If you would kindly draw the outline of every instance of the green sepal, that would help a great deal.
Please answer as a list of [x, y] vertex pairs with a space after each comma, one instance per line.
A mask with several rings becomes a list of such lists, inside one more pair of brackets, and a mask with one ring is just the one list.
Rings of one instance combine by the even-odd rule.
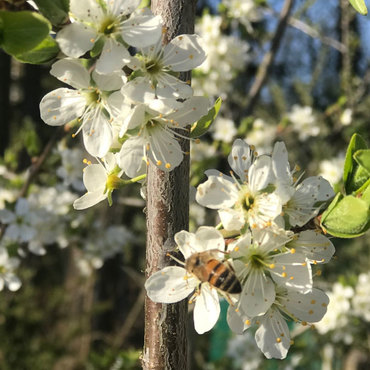
[[38, 64], [46, 63], [54, 59], [58, 54], [60, 50], [58, 44], [50, 35], [39, 44], [33, 49], [24, 53], [13, 56], [18, 60], [23, 63]]
[[196, 122], [192, 125], [191, 130], [190, 137], [192, 138], [196, 138], [201, 136], [207, 132], [210, 126], [217, 116], [221, 106], [222, 102], [222, 100], [220, 96], [216, 101], [213, 107], [208, 111], [207, 115], [206, 115], [202, 117]]
[[357, 163], [353, 158], [354, 155], [358, 150], [367, 149], [366, 143], [362, 137], [358, 134], [354, 134], [351, 139], [349, 145], [347, 149], [344, 167], [343, 180], [345, 189], [347, 194], [349, 194], [357, 190], [362, 185], [361, 180], [363, 179], [362, 170]]
[[65, 23], [68, 18], [69, 4], [69, 0], [34, 0], [40, 11], [53, 25], [59, 25]]
[[51, 25], [49, 21], [40, 14], [35, 12], [27, 11], [12, 12], [6, 11], [0, 11], [1, 27], [1, 42], [0, 46], [4, 49], [4, 51], [11, 55], [17, 55], [22, 54], [35, 48], [39, 44], [48, 36], [51, 29]]
[[361, 196], [361, 199], [365, 201], [370, 205], [370, 181], [369, 181], [367, 186], [364, 190]]
[[[328, 208], [323, 214], [321, 218], [321, 226], [325, 232], [327, 232], [334, 236], [344, 238], [353, 238], [361, 235], [370, 227], [370, 208], [369, 203], [367, 200], [355, 197], [351, 195], [345, 196], [339, 193], [338, 193]], [[366, 192], [366, 198], [368, 195]]]
[[90, 56], [93, 58], [99, 55], [100, 55], [101, 52], [103, 48], [104, 44], [104, 38], [100, 37], [94, 44], [94, 45], [90, 52]]
[[363, 15], [367, 15], [368, 11], [366, 6], [364, 0], [349, 0], [349, 1], [353, 7], [356, 11]]

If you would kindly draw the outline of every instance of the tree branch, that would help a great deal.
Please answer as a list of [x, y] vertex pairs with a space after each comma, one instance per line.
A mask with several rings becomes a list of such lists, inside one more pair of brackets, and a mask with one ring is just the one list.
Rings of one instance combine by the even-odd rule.
[[265, 54], [261, 63], [258, 69], [255, 80], [248, 93], [248, 104], [246, 108], [246, 112], [248, 115], [252, 113], [253, 109], [259, 98], [260, 92], [263, 86], [267, 79], [269, 71], [273, 62], [287, 26], [289, 17], [293, 6], [294, 0], [286, 0], [280, 13], [279, 20], [274, 36], [271, 42], [270, 50]]

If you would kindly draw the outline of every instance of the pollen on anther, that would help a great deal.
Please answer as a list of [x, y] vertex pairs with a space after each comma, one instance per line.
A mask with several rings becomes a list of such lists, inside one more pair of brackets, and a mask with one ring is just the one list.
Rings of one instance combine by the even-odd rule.
[[316, 303], [316, 300], [312, 299], [314, 300], [310, 300], [312, 301], [309, 303], [314, 304]]
[[279, 337], [277, 337], [276, 340], [277, 343], [281, 343], [281, 338]]
[[195, 138], [195, 143], [198, 144], [201, 142], [199, 138], [197, 138], [196, 140]]
[[77, 135], [73, 133], [71, 136], [73, 138], [77, 137], [75, 136]]
[[270, 269], [274, 269], [275, 268], [275, 264], [273, 263], [272, 263], [269, 265]]
[[53, 119], [56, 120], [56, 116], [53, 116]]
[[163, 161], [159, 160], [155, 163], [159, 166], [163, 163], [161, 162]]
[[284, 278], [288, 276], [287, 275], [286, 272], [283, 272], [282, 274], [282, 278], [283, 276]]
[[94, 37], [93, 39], [92, 37], [90, 40], [91, 43], [94, 43], [95, 41]]
[[236, 252], [239, 251], [240, 248], [238, 246], [234, 248], [234, 252], [235, 250]]
[[171, 166], [171, 164], [170, 163], [166, 163], [165, 166], [168, 170]]
[[292, 254], [296, 253], [296, 252], [295, 248], [291, 248], [290, 251]]
[[194, 57], [191, 53], [189, 56], [189, 59], [193, 59]]
[[309, 310], [308, 314], [309, 313], [311, 315], [315, 312], [313, 310]]
[[245, 323], [246, 325], [250, 325], [251, 323], [251, 321], [247, 319], [246, 321], [245, 319]]

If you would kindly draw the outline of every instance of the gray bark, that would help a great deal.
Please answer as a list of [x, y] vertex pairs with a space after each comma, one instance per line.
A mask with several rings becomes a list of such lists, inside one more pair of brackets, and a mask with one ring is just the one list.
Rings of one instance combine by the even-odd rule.
[[[166, 266], [170, 265], [173, 261], [166, 256], [167, 252], [172, 251], [175, 246], [174, 236], [179, 230], [188, 229], [189, 217], [189, 156], [185, 155], [181, 165], [169, 173], [162, 172], [153, 163], [149, 164], [147, 174], [147, 225], [146, 278]], [[143, 369], [153, 370], [166, 369], [187, 369], [187, 341], [186, 336], [187, 306], [187, 300], [174, 304], [162, 304], [154, 303], [146, 296], [145, 305], [145, 326], [144, 347], [142, 359]], [[152, 0], [152, 11], [162, 16], [165, 26], [164, 43], [168, 43], [171, 39], [180, 34], [194, 32], [195, 0]], [[190, 147], [189, 140], [180, 140], [184, 153], [188, 153]], [[190, 73], [185, 73], [180, 77], [185, 81], [190, 78]]]

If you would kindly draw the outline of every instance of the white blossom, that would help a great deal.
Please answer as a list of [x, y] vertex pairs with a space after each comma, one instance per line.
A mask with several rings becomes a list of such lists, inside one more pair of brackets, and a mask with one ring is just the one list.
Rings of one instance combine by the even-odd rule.
[[[40, 106], [41, 118], [48, 124], [52, 126], [60, 126], [68, 123], [78, 118], [81, 125], [78, 131], [82, 130], [83, 134], [83, 139], [86, 150], [92, 155], [98, 157], [103, 157], [108, 151], [113, 141], [113, 135], [111, 123], [115, 111], [114, 102], [109, 96], [111, 92], [119, 90], [124, 82], [125, 78], [122, 71], [113, 73], [108, 75], [100, 75], [93, 71], [92, 75], [79, 61], [70, 59], [63, 59], [54, 63], [50, 73], [63, 82], [67, 83], [76, 89], [59, 88], [45, 95], [41, 101]], [[95, 85], [92, 85], [91, 77], [92, 78]], [[123, 99], [123, 96], [121, 96], [120, 103]]]
[[215, 140], [224, 141], [222, 142], [228, 143], [232, 142], [232, 141], [237, 133], [237, 130], [233, 121], [233, 120], [222, 117], [217, 117], [215, 121], [212, 125], [212, 135], [214, 139]]
[[77, 58], [83, 55], [88, 51], [94, 48], [102, 47], [101, 53], [96, 66], [96, 70], [100, 73], [109, 73], [120, 70], [123, 66], [129, 62], [130, 56], [126, 46], [130, 45], [136, 47], [144, 47], [156, 43], [161, 36], [162, 32], [162, 22], [160, 16], [153, 16], [151, 12], [147, 9], [142, 9], [134, 12], [140, 3], [140, 0], [116, 0], [114, 1], [102, 0], [103, 5], [94, 0], [70, 0], [70, 14], [74, 22], [65, 26], [57, 33], [56, 40], [64, 54], [70, 57]]
[[353, 311], [354, 314], [364, 319], [365, 321], [370, 322], [370, 294], [369, 296], [370, 288], [370, 272], [365, 273], [361, 273], [358, 277], [358, 281], [356, 285], [354, 295], [352, 299]]
[[212, 209], [217, 209], [223, 226], [227, 230], [240, 230], [247, 224], [254, 228], [261, 228], [270, 225], [273, 221], [281, 212], [281, 203], [279, 197], [274, 194], [268, 187], [274, 180], [271, 163], [271, 158], [267, 156], [262, 156], [255, 158], [249, 146], [244, 141], [237, 139], [234, 143], [228, 159], [229, 164], [234, 171], [239, 177], [239, 182], [234, 178], [224, 175], [215, 170], [209, 170], [205, 172], [209, 179], [205, 182], [197, 187], [196, 199], [199, 204]]
[[[174, 266], [168, 266], [150, 276], [145, 285], [149, 298], [155, 302], [168, 303], [174, 303], [186, 298], [195, 290], [195, 292], [190, 301], [195, 301], [194, 312], [194, 322], [195, 330], [200, 334], [209, 331], [215, 324], [219, 316], [220, 312], [219, 300], [217, 290], [207, 282], [200, 281], [197, 276], [187, 271], [184, 267]], [[209, 250], [218, 250], [223, 252], [225, 247], [223, 237], [221, 233], [212, 227], [200, 227], [195, 234], [185, 231], [181, 231], [175, 235], [175, 240], [185, 260], [195, 253], [202, 252]]]
[[126, 84], [122, 88], [122, 93], [137, 102], [148, 102], [156, 98], [165, 98], [186, 99], [192, 96], [193, 91], [189, 84], [176, 78], [173, 73], [189, 71], [200, 65], [205, 60], [206, 56], [199, 36], [183, 34], [178, 36], [173, 39], [165, 46], [162, 45], [162, 40], [158, 40], [157, 44], [146, 48], [140, 48], [140, 54], [132, 58], [128, 66], [135, 71], [140, 71], [143, 76], [138, 76]]
[[14, 271], [19, 267], [20, 261], [17, 257], [9, 257], [7, 249], [0, 245], [0, 291], [2, 291], [5, 285], [10, 291], [16, 291], [20, 288], [22, 284], [19, 278], [16, 276]]
[[319, 165], [320, 175], [329, 181], [332, 186], [333, 184], [333, 186], [338, 183], [341, 179], [343, 175], [343, 170], [345, 158], [344, 153], [340, 153], [339, 155], [330, 159], [326, 159], [321, 161]]
[[301, 141], [305, 141], [312, 136], [317, 136], [320, 132], [320, 128], [317, 123], [312, 111], [312, 108], [308, 106], [303, 107], [298, 105], [293, 105], [292, 110], [288, 114], [288, 118], [290, 122], [291, 122], [293, 126], [293, 130], [298, 133], [298, 136]]

